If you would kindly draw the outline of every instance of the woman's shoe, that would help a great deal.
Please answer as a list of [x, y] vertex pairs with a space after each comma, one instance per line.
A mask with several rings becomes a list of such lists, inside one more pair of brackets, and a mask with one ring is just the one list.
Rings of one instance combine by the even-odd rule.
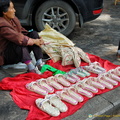
[[54, 76], [50, 76], [52, 77], [48, 77], [46, 81], [47, 81], [48, 84], [58, 90], [63, 89], [63, 86], [57, 82]]
[[49, 93], [43, 89], [42, 88], [38, 86], [36, 82], [30, 82], [32, 83], [27, 83], [26, 86], [27, 89], [36, 93], [43, 95], [47, 95]]
[[99, 82], [98, 82], [96, 77], [91, 77], [87, 78], [86, 84], [87, 83], [92, 86], [99, 89], [103, 89], [101, 90], [105, 89], [105, 86]]
[[114, 78], [112, 77], [113, 75], [107, 72], [103, 74], [105, 80], [113, 85], [118, 85], [118, 82], [112, 79]]
[[118, 69], [120, 68], [115, 68], [117, 69], [112, 69], [108, 71], [108, 73], [112, 79], [114, 79], [116, 81], [120, 82], [120, 76], [119, 78], [120, 71]]
[[46, 79], [42, 78], [38, 80], [36, 80], [37, 85], [46, 90], [47, 92], [52, 93], [54, 92], [54, 88], [53, 88], [49, 85], [47, 83]]
[[97, 93], [98, 91], [98, 89], [88, 84], [87, 83], [86, 81], [88, 80], [86, 79], [83, 80], [78, 82], [77, 85], [78, 83], [80, 87], [81, 85], [81, 89], [82, 88], [93, 93]]
[[46, 95], [45, 98], [48, 99], [49, 99], [50, 103], [51, 104], [60, 110], [60, 112], [65, 112], [69, 109], [68, 108], [65, 104], [65, 103], [62, 102], [60, 98], [57, 94], [48, 94], [50, 95]]
[[109, 89], [113, 89], [113, 85], [105, 80], [105, 78], [101, 75], [100, 74], [97, 78], [97, 80], [107, 88]]
[[64, 75], [60, 74], [57, 74], [54, 76], [56, 81], [64, 86], [68, 87], [69, 85], [70, 87], [70, 82], [69, 82], [65, 79]]
[[92, 98], [93, 96], [94, 95], [90, 92], [82, 88], [81, 88], [80, 84], [76, 83], [78, 84], [74, 84], [73, 86], [79, 94], [83, 95], [89, 98]]
[[78, 94], [76, 89], [72, 86], [64, 89], [71, 97], [75, 99], [79, 102], [83, 102], [84, 98], [79, 94]]
[[60, 115], [60, 111], [55, 107], [51, 105], [49, 99], [45, 99], [39, 98], [38, 99], [37, 98], [35, 102], [37, 106], [40, 110], [41, 110], [47, 113], [52, 116], [59, 116]]
[[66, 91], [62, 90], [63, 91], [57, 91], [56, 94], [63, 100], [73, 105], [77, 105], [78, 103], [78, 101], [70, 96]]

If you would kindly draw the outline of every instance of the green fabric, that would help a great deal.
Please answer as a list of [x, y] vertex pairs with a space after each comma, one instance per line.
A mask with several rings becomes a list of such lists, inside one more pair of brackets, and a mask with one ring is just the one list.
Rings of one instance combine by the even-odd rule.
[[40, 71], [42, 73], [43, 73], [48, 70], [53, 72], [54, 74], [52, 75], [61, 74], [65, 74], [66, 72], [59, 70], [49, 65], [45, 64], [46, 65], [43, 65]]

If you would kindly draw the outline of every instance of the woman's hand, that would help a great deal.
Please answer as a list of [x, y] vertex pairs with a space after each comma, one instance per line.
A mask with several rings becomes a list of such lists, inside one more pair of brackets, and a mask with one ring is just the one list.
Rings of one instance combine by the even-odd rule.
[[44, 44], [44, 42], [42, 38], [38, 39], [34, 39], [34, 44], [40, 47], [40, 46]]

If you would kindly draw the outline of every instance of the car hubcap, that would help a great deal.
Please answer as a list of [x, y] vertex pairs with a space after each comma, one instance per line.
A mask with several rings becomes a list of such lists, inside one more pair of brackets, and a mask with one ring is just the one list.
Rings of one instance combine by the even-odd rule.
[[48, 9], [44, 12], [43, 18], [42, 16], [43, 25], [45, 25], [47, 23], [53, 28], [60, 32], [64, 31], [68, 26], [69, 24], [69, 16], [67, 12], [63, 9], [59, 7], [52, 7]]

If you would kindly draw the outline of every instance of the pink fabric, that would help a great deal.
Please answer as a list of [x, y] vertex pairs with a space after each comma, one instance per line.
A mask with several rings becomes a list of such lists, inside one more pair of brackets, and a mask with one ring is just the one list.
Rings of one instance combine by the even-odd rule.
[[[67, 112], [63, 113], [62, 113], [57, 117], [53, 117], [44, 112], [37, 108], [35, 104], [35, 100], [38, 98], [44, 98], [44, 96], [40, 95], [37, 94], [26, 89], [25, 86], [26, 84], [41, 78], [46, 78], [50, 76], [52, 76], [52, 72], [48, 71], [46, 71], [43, 75], [39, 75], [34, 73], [29, 73], [17, 75], [16, 77], [8, 77], [3, 79], [0, 83], [0, 90], [11, 90], [10, 94], [12, 97], [15, 103], [22, 109], [30, 110], [29, 111], [28, 115], [26, 119], [27, 120], [59, 120], [70, 115], [71, 115], [83, 106], [89, 99], [90, 98], [85, 97], [83, 102], [76, 105], [75, 106], [70, 104], [66, 102], [65, 102], [68, 107], [69, 108]], [[115, 65], [107, 60], [101, 59], [100, 57], [90, 54], [88, 54], [92, 62], [97, 61], [108, 71], [108, 70], [116, 68], [119, 65]], [[75, 67], [71, 65], [65, 66], [61, 66], [61, 61], [57, 62], [58, 63], [53, 63], [52, 59], [47, 62], [47, 64], [51, 65], [51, 66], [63, 71], [69, 71], [70, 69], [74, 69]], [[109, 89], [104, 89], [106, 90], [99, 90], [99, 92], [95, 94], [94, 95], [94, 96], [97, 95], [110, 91]], [[87, 63], [83, 62], [82, 62], [81, 66], [88, 65]], [[120, 82], [116, 87], [115, 85], [113, 89], [118, 87], [119, 85], [120, 87]], [[92, 74], [90, 75], [95, 77], [98, 75], [94, 74]], [[82, 77], [81, 79], [83, 79]]]

